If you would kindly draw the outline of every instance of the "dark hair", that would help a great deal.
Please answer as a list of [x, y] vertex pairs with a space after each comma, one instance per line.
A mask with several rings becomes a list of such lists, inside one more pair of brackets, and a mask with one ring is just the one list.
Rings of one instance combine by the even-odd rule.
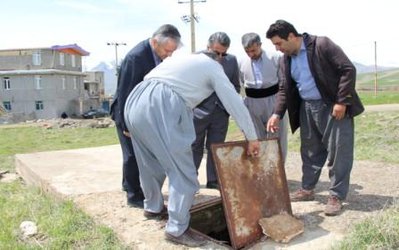
[[153, 33], [152, 38], [156, 39], [159, 42], [157, 43], [162, 43], [166, 41], [167, 39], [171, 39], [175, 40], [178, 45], [182, 44], [181, 43], [181, 36], [177, 28], [174, 26], [170, 24], [165, 24], [161, 26]]
[[208, 42], [208, 46], [210, 46], [215, 43], [218, 43], [222, 45], [222, 46], [227, 48], [230, 47], [231, 40], [230, 39], [228, 35], [224, 32], [216, 32], [209, 37]]
[[284, 20], [277, 20], [275, 23], [271, 24], [267, 32], [266, 33], [266, 38], [270, 39], [275, 36], [279, 36], [282, 39], [287, 40], [288, 37], [290, 33], [293, 33], [294, 36], [300, 36], [299, 34], [293, 25], [288, 22]]
[[261, 40], [260, 36], [256, 33], [250, 32], [252, 33], [247, 33], [243, 35], [241, 41], [242, 45], [245, 49], [250, 47], [255, 44], [261, 44]]

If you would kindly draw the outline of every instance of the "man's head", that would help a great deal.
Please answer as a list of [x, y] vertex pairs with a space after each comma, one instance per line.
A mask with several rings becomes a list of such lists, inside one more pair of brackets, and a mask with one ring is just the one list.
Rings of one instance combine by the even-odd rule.
[[169, 56], [171, 56], [174, 51], [179, 47], [181, 46], [181, 36], [178, 30], [175, 26], [169, 24], [165, 24], [160, 27], [155, 31], [150, 40], [151, 45], [155, 52], [162, 60]]
[[276, 49], [289, 56], [297, 54], [299, 52], [301, 44], [301, 37], [293, 25], [288, 22], [284, 20], [277, 20], [275, 23], [271, 24], [266, 34], [266, 38], [270, 39], [273, 44], [276, 48]]
[[227, 55], [227, 51], [230, 45], [230, 39], [226, 33], [222, 32], [216, 32], [209, 37], [208, 41], [207, 50], [214, 53], [218, 56], [217, 59], [219, 61], [225, 56]]
[[252, 33], [247, 33], [243, 35], [241, 40], [242, 44], [243, 47], [247, 55], [253, 60], [259, 59], [261, 57], [262, 51], [261, 45], [262, 45], [260, 37], [258, 34], [251, 32]]

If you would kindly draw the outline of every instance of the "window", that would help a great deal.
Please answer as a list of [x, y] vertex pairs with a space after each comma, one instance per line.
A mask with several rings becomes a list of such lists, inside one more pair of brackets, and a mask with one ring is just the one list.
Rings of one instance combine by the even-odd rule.
[[41, 76], [35, 76], [34, 80], [35, 82], [35, 88], [39, 90], [40, 89], [42, 89], [41, 82], [42, 79]]
[[66, 78], [64, 77], [61, 78], [62, 84], [62, 89], [65, 90], [66, 88]]
[[4, 89], [7, 90], [11, 89], [10, 78], [8, 77], [4, 77], [3, 80], [4, 85]]
[[74, 89], [77, 89], [77, 77], [74, 77], [73, 80], [73, 85]]
[[59, 56], [60, 61], [61, 62], [59, 62], [61, 66], [64, 66], [65, 64], [65, 54], [61, 52], [59, 55], [60, 57]]
[[11, 102], [7, 101], [6, 101], [2, 103], [4, 104], [3, 105], [6, 110], [11, 111]]
[[71, 59], [72, 67], [76, 67], [76, 60], [75, 62], [76, 58], [75, 55], [71, 55]]
[[43, 110], [44, 108], [43, 101], [35, 101], [35, 106], [36, 110]]
[[41, 65], [41, 52], [39, 51], [35, 51], [32, 55], [32, 61], [33, 65]]

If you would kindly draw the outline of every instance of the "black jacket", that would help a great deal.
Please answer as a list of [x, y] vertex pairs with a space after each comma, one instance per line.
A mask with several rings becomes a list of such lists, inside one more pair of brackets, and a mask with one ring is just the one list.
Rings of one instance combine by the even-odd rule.
[[124, 108], [127, 98], [134, 87], [143, 80], [144, 76], [153, 69], [156, 65], [153, 56], [152, 50], [148, 39], [141, 42], [134, 47], [126, 56], [122, 62], [121, 65], [118, 76], [118, 80], [116, 92], [114, 96], [114, 100], [111, 106], [110, 111], [112, 119], [115, 121], [116, 125], [120, 127], [125, 131], [128, 131], [124, 119]]

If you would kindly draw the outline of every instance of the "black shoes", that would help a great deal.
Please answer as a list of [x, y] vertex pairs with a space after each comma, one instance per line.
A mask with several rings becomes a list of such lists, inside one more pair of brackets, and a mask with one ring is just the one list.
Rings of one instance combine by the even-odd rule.
[[206, 187], [206, 188], [211, 189], [219, 189], [219, 185], [217, 181], [209, 181], [211, 182], [207, 182]]
[[127, 203], [129, 207], [142, 208], [144, 208], [144, 202], [143, 204], [144, 199], [142, 200], [135, 200], [127, 199]]
[[128, 206], [138, 208], [144, 208], [144, 202], [143, 204], [144, 198], [144, 197], [143, 193], [139, 191], [139, 192], [134, 193], [130, 192], [127, 192], [127, 202]]

